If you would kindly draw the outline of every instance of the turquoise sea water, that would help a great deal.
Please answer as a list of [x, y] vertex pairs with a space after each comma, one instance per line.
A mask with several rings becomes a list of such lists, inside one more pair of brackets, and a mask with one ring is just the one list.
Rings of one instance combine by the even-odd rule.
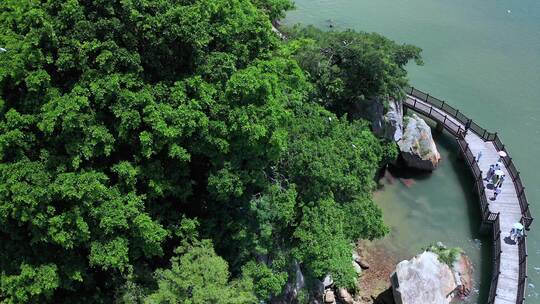
[[[533, 214], [538, 220], [533, 225], [528, 238], [529, 245], [527, 303], [539, 303], [540, 281], [540, 231], [540, 196], [540, 52], [540, 0], [301, 0], [296, 0], [297, 9], [289, 14], [285, 22], [309, 24], [327, 28], [330, 22], [340, 29], [349, 28], [371, 32], [378, 32], [400, 43], [412, 43], [422, 48], [425, 65], [420, 67], [410, 65], [408, 69], [412, 85], [447, 101], [489, 130], [498, 131], [521, 173]], [[454, 246], [460, 246], [467, 250], [477, 268], [477, 280], [481, 281], [481, 273], [489, 273], [489, 266], [484, 265], [489, 256], [489, 244], [474, 239], [482, 238], [476, 234], [477, 216], [475, 197], [470, 194], [471, 188], [466, 169], [455, 157], [456, 147], [446, 136], [439, 136], [438, 142], [443, 158], [442, 167], [432, 175], [417, 178], [416, 183], [409, 188], [398, 181], [388, 185], [374, 196], [385, 212], [385, 219], [393, 228], [389, 239], [382, 241], [393, 245], [405, 256], [414, 254], [429, 241], [440, 240]], [[480, 295], [470, 299], [481, 303], [487, 284], [482, 284]]]

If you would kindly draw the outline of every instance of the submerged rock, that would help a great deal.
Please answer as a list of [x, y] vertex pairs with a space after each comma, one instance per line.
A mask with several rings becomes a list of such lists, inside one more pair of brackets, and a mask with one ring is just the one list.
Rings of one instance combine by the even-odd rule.
[[391, 276], [394, 298], [396, 304], [417, 304], [421, 303], [444, 304], [450, 303], [453, 296], [453, 292], [457, 286], [455, 281], [453, 272], [448, 265], [439, 261], [437, 254], [427, 251], [407, 261], [403, 261], [398, 264], [395, 271]]
[[408, 116], [404, 119], [405, 129], [402, 137], [398, 144], [402, 156], [405, 162], [408, 167], [423, 170], [432, 171], [437, 167], [440, 160], [440, 156], [432, 136], [430, 128], [423, 119], [412, 113], [412, 116]]

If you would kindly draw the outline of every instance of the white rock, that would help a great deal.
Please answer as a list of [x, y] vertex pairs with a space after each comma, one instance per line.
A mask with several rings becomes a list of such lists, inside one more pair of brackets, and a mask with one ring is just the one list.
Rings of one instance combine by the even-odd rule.
[[360, 258], [359, 254], [355, 251], [357, 250], [353, 250], [352, 252], [352, 256], [353, 260], [357, 262], [358, 263], [359, 263], [361, 259]]
[[361, 274], [362, 273], [362, 269], [360, 265], [355, 261], [352, 261], [353, 266], [357, 274]]
[[326, 275], [323, 280], [322, 282], [324, 287], [324, 288], [328, 288], [329, 287], [334, 283], [332, 277], [330, 275]]
[[432, 136], [430, 127], [426, 123], [426, 122], [415, 114], [412, 115], [405, 118], [405, 130], [401, 139], [398, 143], [402, 156], [407, 166], [413, 168], [431, 171], [437, 167], [440, 160], [440, 156]]
[[394, 299], [397, 304], [417, 304], [421, 303], [444, 304], [450, 303], [452, 299], [452, 292], [457, 286], [454, 280], [453, 273], [449, 266], [439, 261], [437, 254], [430, 252], [425, 252], [407, 261], [403, 261], [398, 264], [395, 271], [391, 276], [391, 280], [393, 288]]

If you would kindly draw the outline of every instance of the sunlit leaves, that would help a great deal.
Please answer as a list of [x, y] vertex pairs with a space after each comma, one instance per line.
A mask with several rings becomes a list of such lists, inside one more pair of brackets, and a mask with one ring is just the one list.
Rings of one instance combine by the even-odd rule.
[[105, 270], [111, 269], [124, 270], [128, 265], [129, 260], [128, 253], [128, 239], [117, 237], [109, 240], [99, 241], [92, 242], [90, 250], [89, 261], [91, 266], [100, 267]]
[[53, 292], [60, 284], [57, 265], [51, 264], [47, 264], [34, 266], [29, 264], [22, 264], [20, 267], [20, 272], [13, 275], [8, 275], [4, 273], [0, 273], [0, 288], [2, 291], [2, 296], [7, 298], [4, 303], [18, 303], [41, 302], [39, 301], [49, 299]]
[[178, 255], [172, 258], [172, 265], [170, 269], [160, 270], [156, 271], [156, 279], [159, 287], [157, 291], [146, 298], [145, 303], [149, 304], [160, 303], [175, 303], [198, 304], [210, 303], [225, 304], [240, 304], [257, 303], [256, 299], [252, 291], [252, 284], [250, 280], [243, 278], [229, 283], [229, 272], [227, 264], [223, 259], [216, 255], [210, 242], [206, 240], [192, 246], [182, 247], [176, 251]]

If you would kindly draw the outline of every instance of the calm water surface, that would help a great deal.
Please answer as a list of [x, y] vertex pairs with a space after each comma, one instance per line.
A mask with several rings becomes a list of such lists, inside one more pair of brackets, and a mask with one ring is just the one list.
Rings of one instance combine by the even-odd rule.
[[[540, 235], [539, 216], [540, 208], [536, 202], [540, 201], [540, 167], [539, 163], [540, 147], [540, 0], [304, 0], [296, 0], [297, 9], [288, 15], [286, 23], [312, 24], [327, 28], [330, 19], [339, 29], [350, 28], [383, 34], [401, 43], [412, 43], [422, 48], [425, 66], [409, 66], [409, 75], [413, 85], [451, 103], [486, 128], [499, 132], [521, 173], [534, 216], [538, 218], [528, 236], [529, 247], [527, 303], [540, 303], [539, 289], [534, 286], [540, 283]], [[489, 257], [489, 244], [475, 233], [478, 223], [475, 197], [471, 195], [471, 181], [466, 169], [455, 157], [457, 147], [448, 137], [439, 136], [438, 143], [443, 159], [442, 166], [434, 174], [418, 178], [415, 184], [408, 188], [398, 181], [386, 185], [383, 191], [376, 193], [376, 200], [383, 209], [386, 221], [392, 226], [392, 233], [384, 242], [403, 253], [404, 258], [416, 253], [428, 243], [440, 240], [450, 245], [463, 247], [471, 257], [477, 268], [477, 280], [481, 281], [481, 273], [489, 273], [489, 266], [483, 264]], [[481, 293], [470, 300], [482, 303], [487, 284], [482, 284]]]

